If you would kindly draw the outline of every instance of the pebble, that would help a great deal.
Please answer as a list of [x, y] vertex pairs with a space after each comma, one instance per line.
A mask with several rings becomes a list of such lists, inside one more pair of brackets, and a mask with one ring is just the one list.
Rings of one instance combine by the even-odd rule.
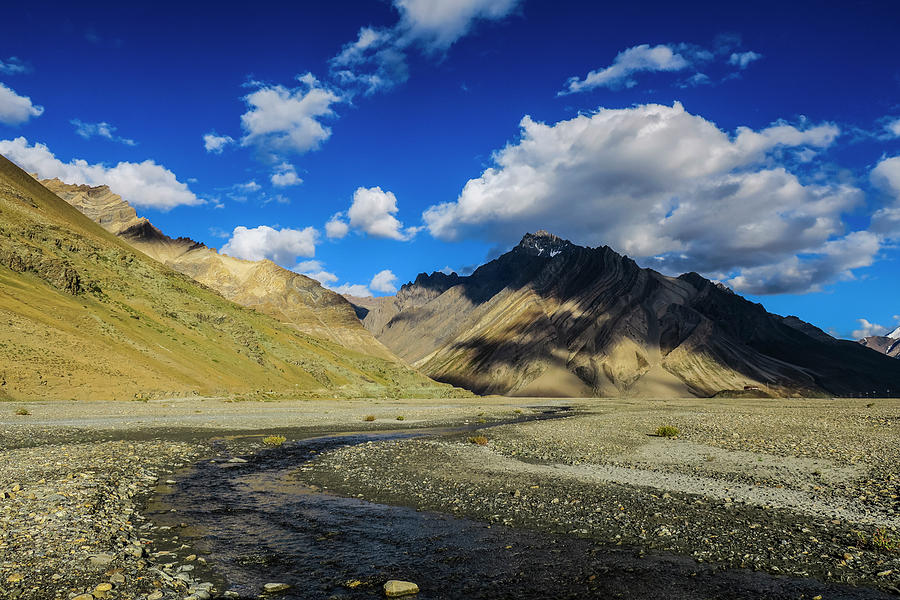
[[416, 583], [399, 580], [389, 580], [384, 585], [384, 592], [387, 597], [398, 597], [415, 594], [419, 592], [419, 588]]
[[291, 586], [289, 584], [281, 583], [267, 583], [263, 586], [265, 593], [276, 593], [288, 590]]

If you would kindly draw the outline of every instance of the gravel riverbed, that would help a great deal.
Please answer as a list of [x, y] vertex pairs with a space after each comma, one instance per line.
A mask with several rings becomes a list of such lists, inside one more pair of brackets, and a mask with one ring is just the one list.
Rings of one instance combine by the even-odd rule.
[[[580, 414], [566, 419], [510, 424], [480, 430], [488, 444], [481, 446], [461, 435], [453, 439], [409, 440], [375, 443], [336, 450], [303, 467], [297, 475], [302, 482], [378, 502], [403, 504], [502, 524], [580, 536], [636, 548], [636, 552], [672, 552], [719, 565], [838, 582], [869, 585], [900, 595], [900, 549], [883, 547], [871, 538], [878, 530], [890, 541], [900, 539], [900, 433], [897, 401], [879, 401], [874, 407], [855, 401], [796, 400], [747, 402], [689, 401], [604, 401], [582, 406]], [[649, 436], [661, 425], [673, 425], [681, 431], [676, 440]]]
[[[228, 403], [216, 400], [189, 399], [146, 403], [43, 403], [0, 405], [0, 529], [0, 597], [28, 599], [202, 599], [230, 596], [227, 586], [198, 551], [182, 543], [192, 527], [170, 514], [165, 524], [151, 522], [141, 512], [152, 496], [172, 489], [196, 460], [231, 460], [258, 450], [264, 433], [281, 433], [290, 441], [318, 433], [469, 424], [483, 428], [476, 432], [368, 443], [327, 452], [296, 470], [297, 482], [344, 495], [464, 516], [482, 521], [585, 538], [633, 550], [637, 555], [665, 553], [691, 557], [700, 563], [866, 586], [891, 594], [900, 594], [900, 552], [872, 539], [879, 530], [888, 544], [900, 536], [900, 401], [805, 400], [757, 401], [682, 400], [678, 401], [478, 399], [439, 404], [434, 401]], [[491, 425], [505, 419], [539, 415], [547, 405], [574, 405], [573, 417]], [[681, 434], [673, 440], [650, 436], [660, 424], [676, 426]], [[474, 434], [488, 439], [484, 446], [468, 441]], [[24, 407], [30, 415], [13, 414]]]

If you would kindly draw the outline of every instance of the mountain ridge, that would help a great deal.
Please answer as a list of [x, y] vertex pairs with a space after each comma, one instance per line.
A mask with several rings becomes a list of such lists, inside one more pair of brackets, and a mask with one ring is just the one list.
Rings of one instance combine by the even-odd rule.
[[686, 395], [706, 396], [767, 387], [771, 394], [792, 395], [851, 394], [877, 384], [886, 389], [900, 390], [900, 371], [851, 342], [839, 341], [800, 319], [774, 315], [723, 286], [690, 272], [674, 278], [643, 267], [605, 246], [587, 249], [542, 231], [527, 235], [510, 251], [476, 269], [471, 275], [420, 274], [414, 282], [403, 285], [396, 295], [368, 303], [362, 323], [397, 354], [432, 377], [482, 393], [508, 393], [522, 395]]
[[268, 260], [249, 261], [224, 255], [200, 242], [184, 237], [172, 238], [153, 225], [147, 218], [138, 216], [136, 210], [108, 187], [67, 184], [57, 179], [38, 180], [47, 188], [107, 230], [150, 257], [213, 289], [238, 304], [259, 310], [310, 335], [331, 340], [356, 351], [390, 360], [396, 360], [393, 354], [360, 325], [352, 305], [340, 295], [325, 288], [318, 282], [306, 276], [285, 269]]
[[126, 399], [181, 395], [324, 396], [425, 395], [431, 397], [457, 393], [398, 363], [350, 350], [335, 343], [300, 332], [264, 314], [232, 303], [208, 288], [154, 260], [107, 231], [6, 159], [0, 156], [0, 324], [0, 400], [57, 399]]

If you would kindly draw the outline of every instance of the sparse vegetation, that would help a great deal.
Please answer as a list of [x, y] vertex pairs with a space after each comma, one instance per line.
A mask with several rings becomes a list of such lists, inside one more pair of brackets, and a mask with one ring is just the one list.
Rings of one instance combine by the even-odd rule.
[[469, 442], [476, 445], [483, 446], [487, 445], [488, 441], [487, 437], [483, 435], [479, 435], [475, 436], [468, 437]]
[[514, 413], [518, 415], [523, 413], [522, 409], [516, 409], [515, 408]]
[[676, 427], [669, 425], [665, 425], [657, 428], [655, 435], [658, 437], [674, 438], [678, 437], [680, 432]]
[[376, 417], [373, 415], [366, 415], [363, 420], [367, 422], [371, 422], [376, 420]]
[[868, 547], [887, 552], [900, 552], [900, 536], [883, 527], [875, 529], [874, 533], [869, 537], [863, 532], [858, 532], [857, 536], [859, 540], [860, 546]]
[[15, 414], [19, 416], [26, 416], [31, 414], [31, 412], [24, 408], [20, 408], [16, 410]]
[[406, 418], [402, 415], [400, 415], [396, 417], [397, 422], [398, 421], [402, 421]]
[[277, 435], [271, 435], [266, 437], [262, 440], [265, 445], [273, 447], [277, 447], [282, 445], [286, 440], [285, 436]]

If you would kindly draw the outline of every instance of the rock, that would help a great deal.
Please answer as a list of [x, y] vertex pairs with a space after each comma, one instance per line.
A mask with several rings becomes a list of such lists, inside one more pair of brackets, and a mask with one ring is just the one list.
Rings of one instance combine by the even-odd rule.
[[248, 461], [244, 459], [237, 457], [236, 457], [227, 461], [228, 463], [235, 464], [240, 464], [247, 463]]
[[91, 565], [100, 567], [109, 565], [114, 559], [114, 557], [112, 554], [104, 553], [101, 553], [93, 555], [88, 559]]
[[125, 584], [126, 580], [124, 575], [120, 573], [115, 573], [110, 576], [110, 582], [117, 585]]
[[14, 573], [9, 576], [8, 576], [6, 581], [9, 583], [16, 583], [21, 582], [24, 578], [24, 576], [20, 573]]
[[885, 577], [890, 576], [893, 572], [893, 570], [887, 570], [879, 572], [877, 574], [878, 577]]
[[263, 586], [265, 593], [276, 593], [285, 591], [290, 588], [290, 584], [280, 583], [267, 583]]
[[96, 586], [93, 591], [93, 596], [96, 598], [101, 599], [108, 598], [109, 594], [113, 587], [111, 583], [101, 583]]
[[398, 597], [415, 594], [419, 592], [419, 588], [418, 585], [412, 582], [397, 580], [389, 580], [384, 585], [384, 592], [387, 597]]
[[192, 554], [185, 557], [185, 561], [187, 562], [191, 562], [196, 560], [197, 559], [197, 555], [196, 554]]
[[145, 600], [160, 600], [164, 597], [164, 593], [161, 591], [155, 591], [147, 596]]
[[80, 594], [71, 599], [74, 600], [94, 600], [94, 596], [91, 594]]

